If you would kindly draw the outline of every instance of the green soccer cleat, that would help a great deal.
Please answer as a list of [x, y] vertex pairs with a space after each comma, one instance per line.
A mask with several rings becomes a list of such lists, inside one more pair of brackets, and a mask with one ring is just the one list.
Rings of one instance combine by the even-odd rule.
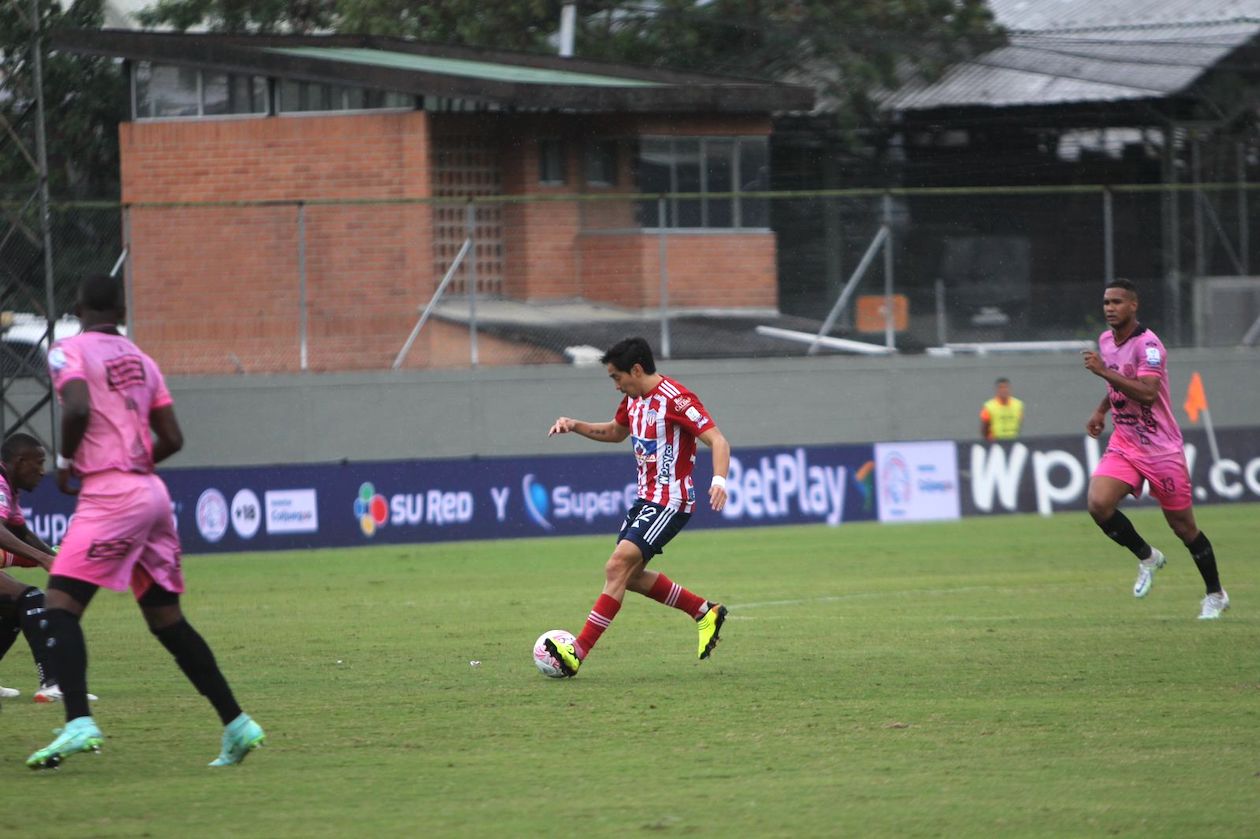
[[252, 750], [262, 746], [265, 740], [265, 731], [246, 714], [242, 713], [225, 727], [222, 737], [221, 754], [208, 766], [226, 766], [240, 764]]
[[559, 662], [567, 677], [572, 677], [577, 674], [582, 662], [576, 653], [575, 646], [570, 643], [557, 643], [553, 638], [546, 638], [544, 644], [549, 653]]
[[699, 636], [698, 658], [702, 660], [709, 657], [719, 641], [719, 634], [728, 612], [727, 608], [720, 604], [711, 604], [709, 609], [697, 620]]
[[33, 769], [56, 769], [66, 757], [81, 752], [90, 751], [99, 753], [100, 748], [103, 744], [103, 736], [91, 716], [77, 717], [67, 723], [63, 729], [59, 730], [59, 735], [50, 745], [33, 753], [26, 761], [27, 766]]

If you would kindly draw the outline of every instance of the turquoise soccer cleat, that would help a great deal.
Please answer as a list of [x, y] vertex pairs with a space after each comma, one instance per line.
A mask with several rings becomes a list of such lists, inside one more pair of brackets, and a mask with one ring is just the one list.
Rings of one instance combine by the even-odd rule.
[[208, 766], [229, 766], [241, 763], [251, 751], [263, 745], [265, 738], [265, 731], [246, 714], [242, 713], [225, 727], [222, 737], [221, 754]]
[[26, 761], [27, 766], [33, 769], [56, 769], [66, 757], [84, 751], [99, 752], [103, 742], [103, 736], [91, 716], [84, 716], [70, 721], [61, 729], [58, 737], [48, 746], [33, 753]]

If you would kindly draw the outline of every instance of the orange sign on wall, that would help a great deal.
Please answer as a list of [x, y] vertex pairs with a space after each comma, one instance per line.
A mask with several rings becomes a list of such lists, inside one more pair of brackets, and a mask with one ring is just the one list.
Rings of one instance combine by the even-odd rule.
[[[856, 329], [860, 332], [884, 332], [886, 327], [885, 302], [885, 295], [862, 295], [857, 298], [856, 319]], [[892, 294], [894, 330], [905, 331], [908, 327], [908, 298], [902, 294]]]

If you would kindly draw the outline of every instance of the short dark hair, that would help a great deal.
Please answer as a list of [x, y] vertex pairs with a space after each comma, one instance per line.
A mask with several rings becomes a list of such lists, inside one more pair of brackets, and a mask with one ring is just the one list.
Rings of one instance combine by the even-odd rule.
[[27, 433], [17, 432], [6, 438], [0, 446], [0, 460], [6, 463], [11, 462], [27, 451], [44, 447], [43, 443], [37, 438]]
[[122, 282], [119, 278], [106, 274], [93, 274], [84, 278], [79, 286], [78, 301], [85, 309], [101, 312], [122, 312], [125, 308], [125, 300]]
[[995, 382], [995, 386], [1006, 384], [1010, 384], [1009, 378], [1003, 377], [998, 377]]
[[601, 358], [601, 364], [611, 364], [616, 369], [623, 372], [629, 372], [635, 364], [640, 364], [645, 373], [653, 374], [657, 371], [651, 347], [643, 337], [631, 337], [620, 341], [607, 350]]
[[1121, 278], [1112, 280], [1106, 284], [1106, 288], [1118, 288], [1126, 290], [1136, 298], [1138, 295], [1137, 285], [1127, 279]]

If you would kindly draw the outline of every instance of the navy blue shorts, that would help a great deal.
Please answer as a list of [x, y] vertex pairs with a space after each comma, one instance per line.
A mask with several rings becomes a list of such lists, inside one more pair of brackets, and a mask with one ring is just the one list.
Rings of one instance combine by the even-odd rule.
[[639, 546], [645, 561], [649, 561], [655, 554], [662, 553], [666, 544], [680, 532], [690, 519], [691, 514], [668, 508], [639, 498], [628, 511], [618, 536], [618, 541], [627, 540]]

